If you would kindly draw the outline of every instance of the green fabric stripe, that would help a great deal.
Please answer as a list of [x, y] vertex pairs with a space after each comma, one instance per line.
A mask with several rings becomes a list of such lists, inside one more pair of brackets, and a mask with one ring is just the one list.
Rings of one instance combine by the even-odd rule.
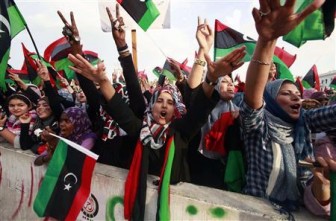
[[[325, 30], [323, 18], [323, 14], [320, 8], [311, 14], [293, 30], [283, 37], [283, 40], [294, 45], [294, 46], [299, 47], [304, 44], [307, 40], [313, 40], [324, 39], [325, 37]], [[308, 6], [312, 1], [313, 0], [307, 0], [303, 1], [300, 1], [299, 6], [297, 11], [300, 12]]]
[[141, 18], [139, 22], [138, 23], [141, 28], [145, 31], [147, 31], [147, 30], [150, 26], [160, 14], [160, 13], [153, 2], [151, 1], [146, 1], [147, 8], [148, 8], [145, 13]]
[[20, 12], [16, 6], [17, 5], [12, 5], [7, 9], [10, 22], [11, 28], [11, 37], [12, 39], [20, 32], [25, 28], [26, 23], [23, 17]]
[[67, 144], [61, 140], [58, 143], [52, 158], [49, 164], [43, 181], [35, 199], [33, 208], [36, 213], [39, 217], [44, 217], [45, 211], [51, 197], [54, 189], [56, 185], [60, 174], [64, 165], [65, 161], [67, 157]]
[[171, 173], [175, 152], [175, 147], [174, 138], [169, 148], [169, 152], [165, 170], [163, 177], [161, 190], [160, 191], [160, 203], [159, 214], [160, 220], [166, 221], [170, 220], [170, 216], [169, 199], [169, 189]]
[[307, 82], [308, 81], [303, 80], [302, 79], [302, 84], [304, 88], [309, 89], [313, 87]]
[[[240, 43], [233, 47], [225, 49], [217, 48], [214, 49], [214, 54], [215, 60], [217, 60], [225, 56], [234, 50], [242, 46], [246, 46], [246, 54], [243, 59], [243, 61], [247, 62], [251, 60], [256, 44], [253, 42], [248, 42], [244, 43]], [[274, 55], [273, 57], [273, 61], [277, 64], [277, 71], [279, 72], [279, 76], [278, 78], [282, 79], [286, 79], [290, 80], [294, 82], [294, 78], [292, 74], [286, 65], [281, 59]]]
[[[9, 50], [10, 52], [9, 48], [6, 53], [4, 55], [1, 61], [0, 66], [0, 73], [2, 73], [4, 74], [1, 74], [0, 79], [0, 88], [5, 91], [6, 91], [5, 77], [6, 73], [7, 65], [9, 57]], [[2, 45], [1, 47], [3, 47]]]

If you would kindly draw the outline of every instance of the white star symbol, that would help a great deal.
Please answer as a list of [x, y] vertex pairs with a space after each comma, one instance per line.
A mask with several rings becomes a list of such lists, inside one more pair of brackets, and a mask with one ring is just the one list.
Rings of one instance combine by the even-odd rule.
[[70, 191], [70, 188], [73, 187], [69, 184], [71, 183], [67, 184], [66, 184], [64, 188], [64, 190], [66, 190]]

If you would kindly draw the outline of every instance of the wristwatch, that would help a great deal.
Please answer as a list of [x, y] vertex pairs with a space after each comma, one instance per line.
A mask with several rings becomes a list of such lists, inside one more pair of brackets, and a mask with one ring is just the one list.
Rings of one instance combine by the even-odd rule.
[[208, 85], [212, 86], [216, 86], [217, 85], [217, 81], [213, 82], [210, 81], [206, 75], [205, 80], [205, 81]]
[[2, 131], [7, 127], [4, 126], [0, 126], [0, 132]]

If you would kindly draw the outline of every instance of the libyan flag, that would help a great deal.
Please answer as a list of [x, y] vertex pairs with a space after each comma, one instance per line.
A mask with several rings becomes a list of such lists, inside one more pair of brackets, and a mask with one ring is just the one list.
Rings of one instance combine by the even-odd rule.
[[159, 78], [160, 75], [162, 74], [166, 76], [170, 82], [175, 81], [176, 81], [176, 78], [174, 74], [175, 71], [172, 68], [169, 61], [170, 60], [177, 62], [177, 63], [180, 67], [181, 71], [182, 71], [183, 75], [188, 76], [191, 70], [191, 67], [187, 66], [188, 59], [186, 59], [181, 63], [178, 62], [171, 58], [167, 58], [164, 63], [163, 68], [157, 67], [156, 66], [153, 70], [154, 75]]
[[13, 0], [0, 0], [0, 37], [1, 41], [0, 52], [0, 88], [6, 91], [6, 86], [5, 81], [6, 71], [8, 63], [11, 43], [11, 39], [12, 39], [20, 32], [25, 29], [26, 22], [17, 7]]
[[[334, 29], [336, 4], [336, 0], [326, 0], [321, 7], [321, 8], [315, 11], [311, 14], [304, 20], [293, 30], [283, 37], [283, 40], [297, 47], [299, 47], [309, 40], [324, 40], [325, 38], [330, 36]], [[296, 8], [295, 12], [300, 12], [306, 8], [310, 4], [314, 1], [312, 0], [301, 0], [296, 2], [295, 6]]]
[[[215, 60], [225, 56], [234, 50], [242, 46], [246, 46], [246, 56], [242, 59], [246, 62], [251, 60], [254, 51], [256, 46], [256, 41], [249, 37], [223, 24], [219, 20], [215, 19], [215, 33], [214, 54]], [[288, 68], [295, 60], [296, 56], [291, 55], [283, 50], [277, 47], [275, 50], [275, 54], [273, 57], [273, 62], [276, 64], [278, 76], [276, 77], [279, 79], [286, 79], [290, 80], [294, 82], [294, 78], [289, 69]]]
[[95, 164], [98, 157], [99, 156], [73, 142], [55, 135], [56, 137], [60, 138], [55, 151], [51, 160], [49, 163], [45, 176], [35, 199], [33, 208], [36, 214], [40, 217], [52, 217], [58, 220], [76, 220], [77, 217], [80, 211], [90, 194], [91, 180]]
[[[71, 52], [71, 46], [65, 37], [62, 37], [53, 42], [46, 48], [44, 52], [44, 56], [45, 60], [49, 62], [58, 72], [64, 73], [66, 79], [70, 80], [75, 79], [75, 73], [71, 68], [70, 70], [69, 66], [73, 66], [73, 64], [68, 58], [68, 56]], [[83, 51], [83, 53], [85, 57], [91, 64], [95, 65], [99, 62], [98, 54], [94, 52], [90, 51]]]
[[316, 90], [320, 91], [320, 82], [318, 73], [316, 65], [313, 65], [312, 67], [303, 78], [302, 81], [302, 83], [303, 87], [307, 89], [311, 88], [315, 88]]
[[153, 2], [152, 0], [137, 1], [131, 0], [117, 0], [117, 1], [127, 12], [141, 28], [145, 31], [147, 31], [147, 30], [150, 26], [160, 14], [157, 8]]

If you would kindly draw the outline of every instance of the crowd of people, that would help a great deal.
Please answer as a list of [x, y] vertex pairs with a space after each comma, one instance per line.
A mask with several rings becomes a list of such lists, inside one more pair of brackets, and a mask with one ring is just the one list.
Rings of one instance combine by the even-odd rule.
[[[109, 80], [103, 61], [94, 66], [82, 54], [82, 45], [74, 16], [71, 11], [69, 23], [62, 13], [58, 13], [65, 26], [71, 32], [64, 32], [73, 51], [67, 56], [74, 65], [70, 67], [76, 74], [76, 78], [70, 81], [60, 76], [63, 88], [57, 88], [51, 82], [49, 71], [42, 62], [37, 62], [37, 74], [42, 80], [41, 85], [26, 84], [15, 74], [8, 75], [15, 83], [15, 87], [1, 93], [0, 136], [16, 148], [36, 153], [35, 166], [49, 163], [58, 141], [51, 133], [64, 137], [98, 154], [98, 162], [127, 169], [129, 174], [126, 180], [125, 194], [134, 188], [134, 173], [141, 187], [136, 194], [143, 197], [139, 200], [125, 197], [125, 207], [130, 208], [125, 214], [125, 219], [144, 220], [144, 214], [147, 174], [155, 175], [163, 179], [162, 175], [168, 173], [170, 185], [181, 181], [266, 198], [274, 205], [279, 206], [289, 213], [303, 205], [315, 215], [326, 217], [330, 216], [330, 188], [329, 171], [336, 171], [335, 153], [336, 135], [336, 117], [335, 94], [318, 91], [301, 93], [293, 81], [275, 78], [272, 59], [277, 39], [290, 31], [311, 13], [321, 6], [323, 0], [315, 1], [299, 14], [294, 14], [294, 0], [288, 0], [282, 6], [278, 0], [271, 1], [260, 0], [260, 8], [252, 11], [259, 37], [246, 74], [246, 82], [243, 90], [237, 91], [232, 78], [232, 73], [243, 65], [246, 47], [240, 47], [217, 61], [212, 61], [209, 55], [214, 40], [213, 31], [205, 20], [198, 19], [196, 37], [199, 47], [191, 72], [185, 77], [177, 62], [171, 60], [170, 64], [177, 82], [162, 81], [153, 86], [144, 78], [139, 79], [125, 38], [124, 23], [117, 4], [116, 17], [106, 8], [112, 27], [112, 34], [118, 53], [123, 75], [123, 82]], [[300, 164], [301, 160], [308, 163], [318, 162], [319, 166], [312, 169]], [[132, 208], [140, 208], [140, 212], [133, 213]]]

